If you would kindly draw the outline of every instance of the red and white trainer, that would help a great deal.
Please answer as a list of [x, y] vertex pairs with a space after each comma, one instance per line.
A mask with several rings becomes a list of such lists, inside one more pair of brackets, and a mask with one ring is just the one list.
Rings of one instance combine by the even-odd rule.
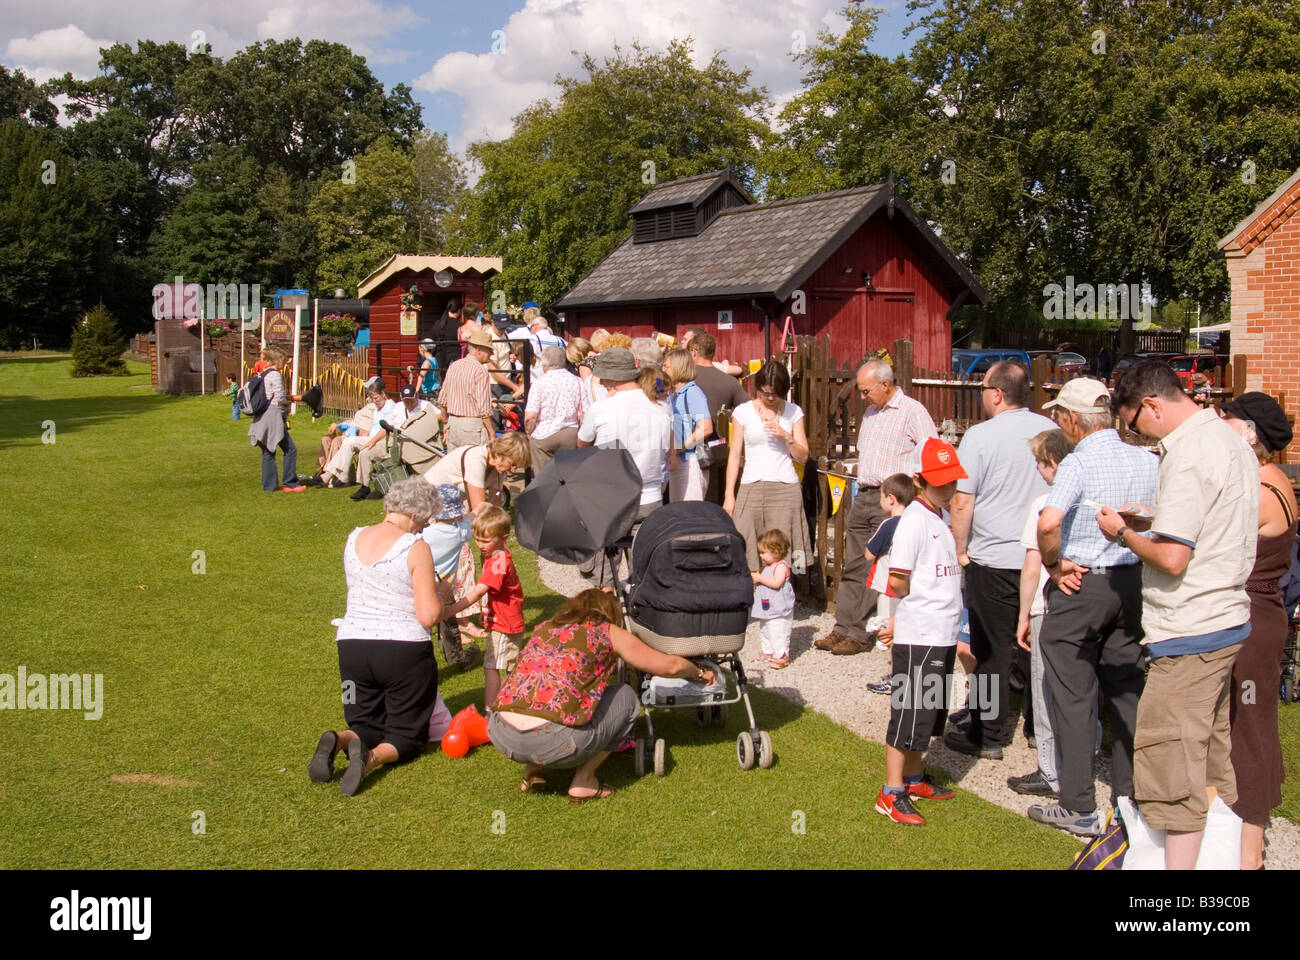
[[928, 774], [924, 774], [921, 782], [907, 785], [908, 795], [913, 798], [940, 800], [952, 799], [956, 796], [953, 790], [938, 785]]
[[918, 814], [907, 793], [887, 793], [882, 788], [876, 800], [875, 810], [895, 822], [910, 825], [922, 825], [926, 822], [924, 818]]

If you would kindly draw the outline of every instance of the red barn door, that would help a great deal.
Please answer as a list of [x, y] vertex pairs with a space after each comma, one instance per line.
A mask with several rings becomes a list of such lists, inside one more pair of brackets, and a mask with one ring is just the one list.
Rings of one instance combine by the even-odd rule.
[[911, 291], [874, 291], [869, 294], [866, 309], [866, 350], [890, 349], [895, 339], [914, 339], [915, 299]]

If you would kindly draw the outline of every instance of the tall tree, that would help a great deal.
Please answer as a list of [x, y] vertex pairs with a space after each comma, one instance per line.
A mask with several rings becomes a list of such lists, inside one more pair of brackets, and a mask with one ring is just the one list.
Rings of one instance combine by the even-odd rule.
[[415, 212], [415, 250], [420, 253], [434, 253], [441, 252], [447, 240], [448, 219], [467, 188], [463, 161], [449, 148], [446, 134], [423, 130], [414, 140], [411, 147], [412, 169], [416, 189]]
[[662, 54], [635, 45], [598, 62], [588, 54], [579, 61], [586, 77], [559, 77], [560, 97], [535, 103], [515, 117], [513, 133], [502, 141], [481, 141], [470, 146], [469, 159], [482, 167], [481, 179], [458, 207], [452, 242], [466, 249], [505, 257], [505, 268], [497, 284], [513, 300], [555, 301], [631, 232], [626, 212], [657, 182], [729, 166], [750, 182], [769, 103], [764, 89], [751, 86], [749, 70], [733, 71], [717, 53], [701, 69], [692, 65], [692, 41], [675, 39]]
[[44, 90], [17, 68], [11, 72], [0, 63], [0, 120], [11, 118], [23, 118], [35, 125], [52, 129], [57, 126], [58, 111]]
[[421, 128], [420, 110], [407, 86], [400, 83], [387, 92], [360, 57], [342, 44], [296, 38], [282, 41], [263, 41], [246, 47], [217, 68], [195, 74], [191, 92], [196, 126], [204, 140], [240, 147], [265, 167], [282, 169], [295, 180], [328, 180], [339, 176], [343, 164], [357, 157], [382, 135], [405, 148]]
[[0, 345], [11, 347], [34, 338], [49, 345], [66, 345], [78, 315], [98, 298], [98, 283], [108, 270], [109, 239], [107, 226], [98, 209], [96, 199], [85, 178], [78, 175], [71, 159], [61, 151], [54, 135], [16, 118], [0, 121]]
[[419, 194], [416, 185], [412, 157], [382, 137], [357, 159], [354, 176], [324, 182], [310, 203], [309, 212], [316, 231], [320, 260], [317, 282], [324, 290], [339, 287], [350, 289], [395, 252], [415, 252], [418, 233]]

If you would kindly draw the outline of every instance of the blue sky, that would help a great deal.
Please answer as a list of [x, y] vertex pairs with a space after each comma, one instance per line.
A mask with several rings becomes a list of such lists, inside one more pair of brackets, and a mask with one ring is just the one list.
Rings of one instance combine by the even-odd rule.
[[[788, 54], [797, 33], [811, 43], [819, 30], [839, 25], [842, 0], [657, 0], [479, 0], [452, 3], [423, 0], [225, 0], [221, 4], [148, 0], [45, 0], [40, 4], [26, 0], [9, 6], [0, 29], [0, 63], [21, 68], [40, 81], [68, 70], [81, 77], [95, 73], [100, 45], [141, 39], [210, 42], [216, 55], [226, 57], [255, 40], [317, 37], [347, 44], [364, 57], [385, 86], [408, 83], [423, 108], [426, 127], [446, 132], [458, 150], [475, 138], [508, 136], [511, 117], [530, 103], [554, 92], [553, 76], [578, 70], [572, 50], [602, 55], [636, 40], [658, 50], [674, 37], [693, 35], [701, 61], [718, 48], [733, 67], [748, 66], [778, 103], [798, 89], [799, 71]], [[872, 50], [892, 57], [911, 44], [901, 34], [908, 20], [903, 0], [876, 3], [885, 9]]]

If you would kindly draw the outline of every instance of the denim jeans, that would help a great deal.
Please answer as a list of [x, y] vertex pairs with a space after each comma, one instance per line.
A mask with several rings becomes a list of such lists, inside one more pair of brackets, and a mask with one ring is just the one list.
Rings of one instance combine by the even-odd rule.
[[[277, 448], [284, 451], [283, 474], [284, 486], [294, 486], [298, 481], [296, 466], [297, 448], [287, 430]], [[268, 449], [264, 444], [258, 444], [262, 451], [262, 484], [265, 492], [274, 492], [278, 487], [276, 455], [274, 449]]]

